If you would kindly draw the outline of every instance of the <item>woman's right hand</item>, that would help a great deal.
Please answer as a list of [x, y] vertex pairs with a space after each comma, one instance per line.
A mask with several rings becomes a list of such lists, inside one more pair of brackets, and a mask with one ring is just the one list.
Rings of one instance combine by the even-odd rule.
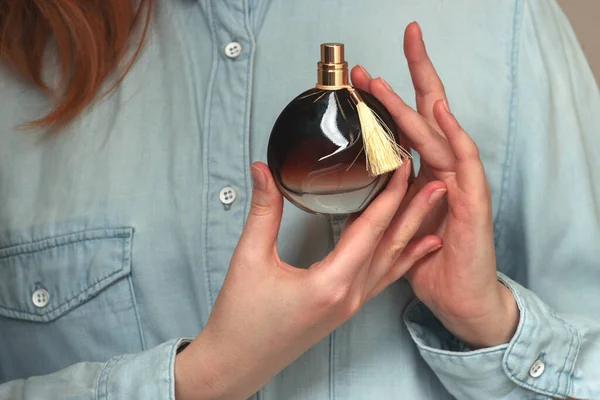
[[444, 183], [437, 181], [428, 183], [401, 214], [397, 211], [406, 192], [410, 166], [407, 161], [394, 175], [385, 189], [362, 214], [350, 218], [335, 249], [324, 259], [307, 269], [296, 268], [280, 260], [276, 247], [283, 206], [283, 200], [266, 165], [258, 162], [252, 166], [254, 186], [251, 209], [243, 233], [232, 258], [228, 273], [205, 328], [176, 358], [175, 366], [176, 394], [178, 400], [197, 399], [244, 399], [249, 397], [280, 371], [356, 313], [364, 303], [398, 279], [416, 262], [442, 246], [440, 237], [432, 236], [411, 240], [426, 216], [445, 193]]

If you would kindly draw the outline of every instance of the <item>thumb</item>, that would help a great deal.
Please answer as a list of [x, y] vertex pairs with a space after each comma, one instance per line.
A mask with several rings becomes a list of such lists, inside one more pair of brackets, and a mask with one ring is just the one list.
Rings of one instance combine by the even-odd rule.
[[268, 167], [263, 163], [257, 162], [252, 165], [251, 170], [253, 184], [253, 188], [251, 206], [244, 230], [242, 234], [242, 240], [246, 243], [250, 244], [255, 251], [271, 251], [277, 243], [277, 238], [281, 221], [283, 208], [283, 198], [276, 185]]

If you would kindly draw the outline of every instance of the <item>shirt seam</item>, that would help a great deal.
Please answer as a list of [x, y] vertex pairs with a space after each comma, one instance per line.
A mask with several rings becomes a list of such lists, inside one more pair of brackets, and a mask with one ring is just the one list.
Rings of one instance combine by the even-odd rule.
[[520, 321], [515, 336], [509, 345], [502, 362], [504, 371], [512, 382], [519, 386], [533, 391], [539, 394], [553, 396], [558, 393], [555, 391], [549, 391], [539, 388], [519, 379], [510, 367], [508, 361], [515, 347], [519, 341], [525, 329], [529, 316], [526, 306], [522, 304], [522, 300], [518, 292], [514, 291], [511, 284], [509, 287], [513, 293], [518, 304], [519, 304], [520, 314]]
[[[508, 364], [508, 360], [514, 349], [518, 343], [524, 331], [529, 319], [529, 313], [526, 306], [522, 302], [521, 296], [513, 288], [508, 282], [503, 279], [501, 279], [507, 283], [509, 288], [513, 293], [518, 304], [521, 314], [521, 319], [514, 338], [511, 342], [507, 350], [503, 360], [503, 367], [505, 372], [512, 381], [519, 386], [533, 391], [539, 394], [547, 395], [551, 396], [567, 394], [568, 396], [570, 386], [572, 383], [570, 377], [574, 363], [572, 357], [573, 349], [577, 353], [579, 334], [575, 328], [566, 321], [551, 312], [549, 314], [556, 322], [561, 323], [567, 328], [572, 335], [572, 337], [563, 366], [558, 372], [558, 378], [556, 382], [557, 386], [551, 390], [547, 390], [528, 383], [518, 378]], [[561, 378], [566, 377], [566, 386], [565, 391], [561, 390]], [[571, 363], [570, 372], [566, 372], [568, 363]]]
[[466, 359], [474, 357], [484, 356], [497, 353], [499, 352], [504, 353], [510, 345], [504, 344], [488, 348], [465, 352], [437, 349], [422, 343], [421, 336], [412, 326], [413, 322], [410, 319], [410, 314], [415, 307], [421, 304], [426, 308], [425, 304], [418, 299], [414, 299], [407, 307], [403, 317], [408, 330], [415, 340], [415, 343], [419, 349], [432, 355], [443, 357], [461, 359]]
[[516, 335], [511, 342], [508, 348], [504, 359], [503, 364], [505, 371], [514, 382], [518, 384], [525, 383], [521, 382], [513, 372], [512, 368], [509, 366], [508, 359], [512, 353], [512, 351], [515, 347], [524, 331], [528, 320], [528, 313], [525, 307], [520, 308], [520, 323], [517, 329]]
[[[0, 241], [0, 260], [5, 260], [16, 257], [54, 249], [54, 248], [78, 244], [84, 242], [111, 240], [117, 240], [129, 238], [133, 235], [133, 227], [124, 226], [122, 227], [87, 229], [61, 234], [49, 235], [39, 239], [31, 240], [24, 240], [13, 242], [5, 248]], [[18, 250], [19, 247], [27, 248], [22, 250]]]
[[[563, 323], [567, 328], [571, 334], [572, 338], [563, 367], [559, 373], [559, 377], [564, 377], [566, 381], [565, 383], [565, 387], [563, 390], [566, 395], [568, 395], [570, 388], [572, 384], [572, 379], [570, 379], [577, 356], [578, 352], [579, 344], [579, 333], [577, 329], [569, 323], [557, 315], [554, 315], [555, 319], [560, 323]], [[561, 385], [560, 387], [561, 380], [559, 379], [559, 386], [557, 390], [560, 394]]]
[[101, 381], [103, 378], [105, 369], [107, 368], [107, 364], [111, 361], [108, 362], [103, 364], [101, 368], [100, 369], [98, 376], [95, 383], [95, 399], [97, 400], [101, 400], [107, 396], [105, 396], [100, 394]]
[[[108, 392], [109, 376], [111, 371], [118, 363], [124, 356], [117, 356], [106, 362], [100, 371], [99, 376], [97, 382], [97, 400], [101, 400], [105, 399], [108, 400], [108, 396], [109, 390]], [[100, 394], [101, 386], [104, 386], [104, 390]]]
[[523, 14], [524, 0], [515, 0], [512, 30], [512, 46], [510, 66], [511, 74], [511, 87], [508, 130], [507, 135], [507, 142], [504, 160], [504, 167], [502, 173], [499, 198], [498, 211], [494, 225], [496, 248], [501, 243], [502, 235], [505, 229], [504, 218], [509, 189], [508, 188], [512, 173], [512, 166], [516, 133], [518, 126], [516, 115], [518, 103], [518, 75], [521, 25]]
[[143, 330], [139, 308], [137, 298], [134, 287], [133, 278], [133, 234], [129, 239], [128, 248], [130, 252], [126, 252], [125, 243], [123, 245], [123, 249], [122, 262], [125, 263], [127, 259], [129, 263], [129, 274], [127, 278], [130, 291], [130, 296], [134, 313], [138, 327], [141, 349], [142, 351], [146, 349], [145, 339]]
[[[216, 29], [216, 24], [212, 2], [207, 2], [207, 14], [209, 18], [211, 29], [211, 34], [213, 54], [213, 63], [211, 73], [209, 80], [209, 89], [207, 93], [206, 105], [204, 112], [205, 123], [204, 124], [204, 159], [208, 161], [208, 154], [210, 154], [210, 134], [212, 99], [214, 93], [216, 78], [219, 66], [219, 56], [217, 46]], [[212, 309], [214, 302], [212, 291], [212, 284], [210, 276], [210, 272], [209, 261], [207, 251], [204, 251], [204, 269], [206, 277], [207, 291], [207, 297], [209, 309]], [[204, 187], [204, 198], [205, 204], [210, 204], [209, 201], [210, 184], [208, 178], [210, 175], [210, 163], [207, 161], [205, 171], [204, 178], [207, 183]], [[209, 225], [204, 222], [204, 236], [203, 241], [205, 248], [207, 242]], [[208, 207], [205, 207], [203, 214], [204, 221], [208, 220]]]
[[[329, 394], [330, 400], [334, 400], [336, 397], [335, 374], [335, 350], [336, 334], [337, 330], [330, 332], [329, 339]], [[336, 216], [329, 216], [329, 224], [332, 240], [334, 248], [339, 240], [340, 222], [346, 219], [346, 216], [342, 217]]]
[[[37, 314], [12, 308], [13, 307], [0, 306], [0, 312], [5, 312], [12, 317], [24, 320], [29, 320], [47, 322], [53, 321], [65, 312], [88, 300], [90, 297], [98, 295], [106, 289], [110, 283], [115, 282], [131, 275], [131, 259], [127, 257], [126, 247], [129, 242], [128, 237], [118, 238], [122, 243], [123, 248], [120, 268], [110, 272], [110, 273], [99, 278], [92, 282], [88, 282], [88, 285], [82, 290], [75, 293], [71, 292], [61, 303], [53, 308], [46, 309], [43, 314]], [[129, 260], [129, 268], [126, 268], [127, 262]], [[85, 241], [82, 240], [74, 243], [80, 243]], [[106, 239], [93, 239], [96, 240], [108, 240]], [[128, 247], [131, 248], [131, 243]]]
[[[570, 329], [572, 330], [573, 336], [573, 348], [575, 349], [569, 370], [567, 377], [571, 377], [572, 376], [575, 368], [575, 364], [578, 357], [581, 344], [582, 338], [581, 334], [577, 328], [569, 324]], [[573, 385], [573, 379], [567, 379], [567, 384], [565, 389], [565, 393], [568, 397], [572, 391]]]
[[[251, 47], [248, 58], [248, 64], [246, 78], [246, 94], [247, 92], [246, 105], [244, 115], [244, 122], [247, 133], [245, 136], [244, 144], [245, 148], [243, 153], [244, 159], [244, 164], [245, 168], [243, 168], [244, 173], [245, 193], [249, 193], [249, 184], [250, 178], [248, 174], [250, 166], [250, 161], [251, 157], [250, 152], [250, 135], [251, 133], [250, 118], [252, 102], [254, 56], [256, 45], [254, 35], [250, 26], [249, 13], [249, 5], [247, 0], [244, 0], [245, 13], [244, 17], [245, 30], [248, 36]], [[245, 221], [245, 217], [248, 213], [250, 201], [247, 197], [244, 207], [244, 213], [242, 216], [242, 229]]]
[[130, 295], [136, 320], [138, 326], [140, 341], [141, 349], [142, 351], [146, 350], [145, 337], [141, 319], [136, 293], [134, 288], [133, 279], [131, 275], [128, 277], [130, 291]]
[[185, 340], [180, 339], [175, 341], [174, 345], [171, 348], [169, 354], [168, 376], [169, 386], [169, 400], [175, 400], [175, 396], [174, 373], [174, 364], [175, 358], [177, 354], [178, 349]]
[[335, 399], [335, 367], [334, 363], [335, 357], [334, 358], [335, 352], [335, 335], [336, 331], [334, 330], [329, 336], [330, 352], [329, 356], [330, 360], [329, 373], [330, 371], [330, 380], [329, 384], [330, 394], [330, 399], [333, 400]]
[[[244, 115], [245, 135], [243, 157], [244, 188], [244, 192], [248, 195], [250, 186], [250, 177], [248, 173], [250, 167], [251, 153], [250, 144], [251, 126], [250, 119], [252, 102], [254, 59], [256, 44], [249, 17], [250, 6], [248, 0], [244, 0], [244, 26], [250, 45], [249, 53], [247, 61], [246, 84], [246, 94]], [[244, 212], [242, 216], [241, 227], [243, 230], [246, 216], [248, 214], [251, 197], [247, 197], [244, 203]], [[260, 387], [254, 397], [258, 400], [263, 399], [263, 388]]]

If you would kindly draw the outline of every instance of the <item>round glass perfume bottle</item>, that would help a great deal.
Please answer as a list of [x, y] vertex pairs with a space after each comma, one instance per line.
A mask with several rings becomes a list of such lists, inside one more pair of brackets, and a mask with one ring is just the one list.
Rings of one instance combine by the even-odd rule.
[[[333, 215], [360, 212], [382, 191], [391, 177], [392, 172], [376, 175], [370, 173], [367, 167], [360, 121], [356, 103], [348, 86], [348, 64], [344, 60], [344, 49], [342, 44], [322, 44], [321, 49], [321, 60], [318, 64], [318, 82], [315, 88], [310, 89], [299, 95], [286, 106], [276, 121], [272, 130], [267, 151], [267, 161], [279, 189], [292, 204], [310, 213]], [[399, 142], [398, 130], [390, 114], [378, 100], [367, 92], [352, 88], [387, 127], [395, 140]]]

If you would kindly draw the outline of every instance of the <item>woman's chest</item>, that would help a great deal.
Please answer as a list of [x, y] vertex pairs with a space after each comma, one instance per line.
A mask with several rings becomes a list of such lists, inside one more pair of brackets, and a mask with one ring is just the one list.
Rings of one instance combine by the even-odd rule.
[[[248, 170], [252, 162], [265, 159], [270, 128], [287, 101], [315, 84], [319, 44], [335, 40], [346, 44], [348, 61], [365, 65], [374, 75], [383, 75], [409, 103], [414, 95], [401, 50], [403, 19], [421, 19], [432, 55], [445, 81], [453, 110], [479, 143], [496, 200], [499, 195], [507, 132], [511, 89], [508, 28], [496, 25], [497, 34], [474, 39], [456, 25], [440, 23], [440, 16], [419, 7], [381, 1], [381, 7], [365, 7], [358, 1], [318, 19], [308, 9], [318, 10], [318, 2], [294, 3], [273, 1], [267, 13], [222, 8], [216, 2], [206, 9], [182, 1], [158, 9], [155, 25], [141, 57], [119, 88], [87, 111], [66, 130], [52, 137], [14, 128], [41, 115], [49, 104], [40, 94], [2, 73], [0, 84], [0, 248], [0, 336], [8, 337], [8, 349], [27, 349], [26, 343], [39, 343], [41, 353], [49, 342], [65, 348], [55, 367], [71, 364], [83, 355], [91, 360], [149, 347], [175, 336], [194, 336], [204, 324], [223, 281], [248, 211], [251, 188]], [[306, 214], [286, 203], [279, 244], [282, 259], [303, 268], [327, 255], [340, 224], [327, 218]], [[489, 13], [476, 7], [470, 18], [485, 21]], [[235, 57], [225, 51], [236, 42], [242, 49]], [[74, 328], [82, 321], [88, 321], [85, 331]], [[20, 366], [22, 371], [34, 369], [32, 363]], [[30, 323], [37, 324], [38, 330], [29, 330]], [[5, 353], [13, 360], [21, 355]]]

